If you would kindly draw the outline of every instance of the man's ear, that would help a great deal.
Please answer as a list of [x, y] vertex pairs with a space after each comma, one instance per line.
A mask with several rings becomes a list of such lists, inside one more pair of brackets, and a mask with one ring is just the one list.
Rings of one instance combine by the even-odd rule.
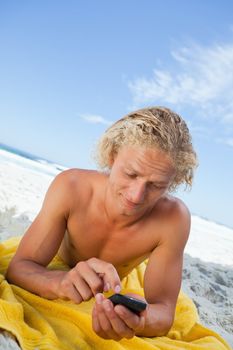
[[111, 170], [112, 167], [114, 162], [114, 158], [113, 157], [109, 157], [108, 165]]
[[108, 162], [109, 168], [112, 168], [116, 155], [116, 152], [112, 152], [109, 156], [109, 158]]

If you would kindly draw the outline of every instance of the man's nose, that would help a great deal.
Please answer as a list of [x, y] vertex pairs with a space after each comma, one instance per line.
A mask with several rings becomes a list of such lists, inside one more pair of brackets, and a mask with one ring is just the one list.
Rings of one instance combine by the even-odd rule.
[[129, 189], [127, 199], [132, 202], [136, 204], [139, 204], [143, 202], [145, 197], [146, 191], [145, 184], [143, 183], [136, 182], [132, 184]]

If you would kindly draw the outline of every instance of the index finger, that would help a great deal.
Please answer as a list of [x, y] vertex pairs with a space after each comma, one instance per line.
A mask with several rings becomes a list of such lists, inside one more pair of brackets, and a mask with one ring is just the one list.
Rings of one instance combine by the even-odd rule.
[[87, 262], [90, 267], [97, 273], [99, 274], [103, 274], [103, 278], [105, 285], [109, 284], [109, 289], [111, 288], [115, 293], [119, 293], [121, 289], [121, 282], [119, 276], [115, 267], [111, 264], [96, 258], [92, 258], [87, 261]]

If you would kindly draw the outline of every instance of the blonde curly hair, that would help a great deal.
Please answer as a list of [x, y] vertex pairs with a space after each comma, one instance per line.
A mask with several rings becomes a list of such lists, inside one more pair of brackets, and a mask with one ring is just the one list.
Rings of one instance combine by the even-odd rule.
[[194, 171], [198, 164], [196, 152], [193, 149], [191, 136], [188, 128], [184, 120], [177, 114], [171, 110], [165, 107], [156, 106], [142, 109], [133, 112], [120, 119], [107, 129], [100, 139], [97, 145], [95, 157], [97, 164], [101, 170], [109, 171], [113, 160], [121, 147], [125, 145], [139, 145], [143, 147], [157, 148], [167, 153], [170, 157], [176, 170], [176, 174], [168, 190], [170, 192], [175, 191], [180, 184], [185, 184], [187, 189], [192, 187]]

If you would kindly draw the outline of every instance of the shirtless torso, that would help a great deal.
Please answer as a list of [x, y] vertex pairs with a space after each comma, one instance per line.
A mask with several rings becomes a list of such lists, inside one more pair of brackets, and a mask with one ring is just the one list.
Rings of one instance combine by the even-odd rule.
[[[190, 231], [190, 214], [184, 203], [177, 198], [168, 195], [167, 190], [175, 174], [173, 165], [169, 157], [160, 150], [125, 146], [115, 158], [109, 174], [91, 170], [69, 169], [58, 175], [51, 184], [46, 194], [41, 210], [23, 237], [7, 271], [7, 277], [9, 281], [37, 294], [50, 299], [61, 298], [70, 299], [77, 303], [87, 300], [96, 295], [110, 289], [117, 292], [121, 279], [145, 259], [149, 258], [144, 277], [144, 291], [146, 300], [150, 306], [147, 311], [148, 321], [141, 334], [164, 334], [172, 324], [178, 294], [180, 289], [182, 273], [183, 251]], [[70, 267], [70, 271], [50, 271], [46, 267], [57, 253]], [[103, 335], [103, 330], [99, 331], [99, 324], [94, 315], [94, 327], [97, 333]], [[129, 334], [133, 335], [132, 330], [128, 329]], [[133, 320], [133, 314], [128, 317]], [[110, 334], [110, 338], [116, 339]], [[115, 313], [112, 317], [117, 318]]]
[[151, 252], [161, 240], [170, 239], [166, 233], [166, 225], [170, 226], [172, 218], [169, 212], [177, 203], [178, 199], [168, 195], [162, 197], [147, 217], [144, 216], [142, 220], [129, 227], [120, 228], [115, 228], [107, 222], [103, 206], [104, 198], [104, 190], [106, 186], [107, 175], [96, 171], [80, 170], [70, 170], [70, 175], [75, 177], [77, 182], [73, 187], [73, 197], [77, 199], [73, 203], [67, 222], [67, 227], [64, 238], [59, 249], [58, 254], [70, 267], [73, 267], [80, 261], [86, 260], [92, 257], [96, 257], [100, 259], [113, 264], [116, 268], [121, 278], [125, 276], [136, 266], [149, 256]]

